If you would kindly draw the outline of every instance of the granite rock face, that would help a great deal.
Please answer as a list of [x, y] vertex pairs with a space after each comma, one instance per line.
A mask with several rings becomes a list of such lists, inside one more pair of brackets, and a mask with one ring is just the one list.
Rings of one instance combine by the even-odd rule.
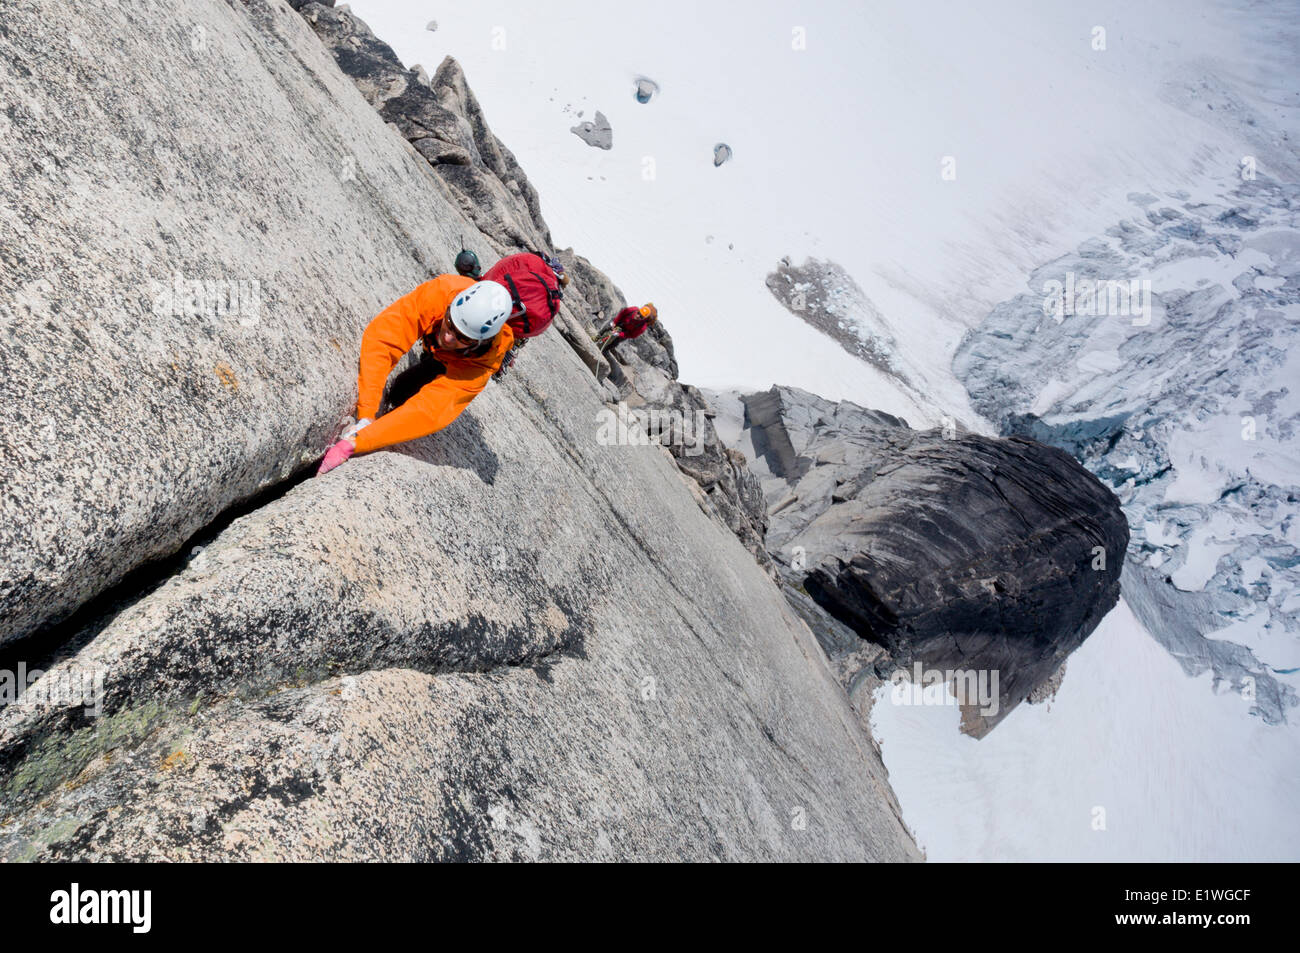
[[4, 109], [0, 128], [0, 391], [9, 409], [0, 426], [0, 645], [55, 623], [144, 563], [171, 553], [232, 503], [277, 484], [317, 457], [352, 401], [360, 333], [371, 316], [432, 272], [447, 270], [466, 224], [452, 198], [417, 154], [401, 149], [297, 15], [280, 3], [256, 2], [231, 10], [219, 5], [194, 7], [183, 20], [160, 4], [128, 5], [9, 4], [0, 41]]
[[[352, 14], [320, 5], [253, 0], [201, 8], [183, 29], [171, 6], [15, 4], [3, 30], [5, 119], [3, 191], [21, 214], [0, 213], [1, 385], [16, 411], [3, 423], [3, 668], [45, 673], [0, 713], [0, 855], [8, 859], [917, 859], [880, 761], [811, 636], [729, 525], [721, 497], [762, 526], [744, 464], [691, 416], [694, 440], [601, 439], [614, 408], [710, 411], [695, 390], [679, 383], [666, 331], [619, 355], [624, 387], [600, 379], [577, 342], [618, 291], [589, 264], [576, 268], [556, 332], [544, 335], [444, 433], [351, 461], [323, 478], [299, 480], [353, 402], [358, 337], [373, 313], [452, 260], [463, 239], [482, 249], [548, 237], [526, 181], [492, 139], [452, 65], [429, 81], [372, 67], [387, 60]], [[173, 274], [262, 276], [257, 320], [150, 320], [152, 300], [169, 289], [121, 295]], [[259, 146], [237, 157], [203, 150], [222, 133]], [[424, 139], [464, 149], [469, 162], [430, 162]], [[177, 554], [145, 582], [129, 571], [165, 554]], [[411, 141], [418, 109], [432, 134]], [[178, 71], [160, 53], [195, 57]], [[489, 212], [466, 209], [478, 189]], [[356, 76], [335, 64], [355, 54]]]
[[423, 81], [416, 70], [406, 68], [390, 47], [377, 38], [364, 22], [347, 10], [308, 2], [299, 11], [334, 57], [340, 70], [353, 80], [368, 102], [423, 156], [458, 201], [462, 212], [478, 229], [498, 243], [500, 251], [551, 249], [551, 240], [541, 216], [540, 200], [512, 153], [493, 135], [458, 63], [448, 56], [431, 79]]
[[735, 398], [715, 397], [721, 415], [743, 416], [725, 434], [755, 460], [769, 510], [768, 546], [802, 616], [809, 617], [808, 598], [861, 638], [885, 649], [887, 657], [860, 652], [836, 625], [813, 628], [836, 665], [855, 655], [858, 664], [839, 666], [849, 690], [868, 663], [879, 677], [918, 661], [930, 669], [998, 672], [997, 711], [964, 711], [963, 730], [980, 737], [1054, 673], [1119, 599], [1119, 575], [1129, 534], [1116, 498], [1066, 453], [1023, 438], [995, 439], [967, 433], [911, 430], [903, 420], [845, 402], [833, 403], [794, 388], [774, 387], [771, 391]]
[[[671, 463], [654, 447], [602, 446], [590, 439], [595, 383], [558, 340], [546, 337], [549, 370], [488, 391], [449, 431], [396, 452], [361, 458], [237, 520], [159, 589], [76, 638], [84, 647], [45, 668], [56, 685], [90, 670], [106, 673], [101, 713], [90, 719], [77, 698], [60, 704], [25, 700], [0, 711], [0, 775], [8, 823], [0, 832], [0, 852], [11, 859], [252, 859], [903, 858], [914, 856], [880, 767], [810, 637], [745, 551], [701, 513]], [[812, 820], [804, 830], [791, 825], [793, 811]]]

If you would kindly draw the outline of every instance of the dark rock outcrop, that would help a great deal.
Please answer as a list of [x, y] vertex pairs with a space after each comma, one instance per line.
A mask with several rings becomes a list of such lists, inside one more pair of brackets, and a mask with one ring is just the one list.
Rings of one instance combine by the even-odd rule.
[[[836, 404], [795, 389], [782, 387], [741, 398], [744, 416], [740, 445], [754, 454], [770, 512], [769, 547], [786, 581], [862, 638], [886, 649], [889, 665], [907, 667], [917, 660], [934, 669], [998, 672], [997, 712], [964, 712], [964, 730], [980, 737], [1052, 675], [1116, 602], [1128, 528], [1115, 497], [1066, 453], [1024, 438], [997, 439], [966, 433], [910, 430], [905, 421], [844, 402]], [[834, 627], [824, 625], [821, 640], [834, 659], [852, 651]], [[884, 659], [871, 658], [878, 675], [886, 674]], [[850, 683], [861, 668], [843, 673]]]
[[929, 667], [999, 671], [1001, 711], [973, 734], [981, 735], [1050, 676], [1117, 602], [1127, 525], [1113, 496], [1061, 451], [1018, 437], [1006, 441], [965, 434], [955, 440], [919, 439], [861, 490], [844, 499], [861, 551], [850, 559], [814, 568], [803, 584], [813, 599], [864, 637], [884, 645], [897, 660], [919, 659]]

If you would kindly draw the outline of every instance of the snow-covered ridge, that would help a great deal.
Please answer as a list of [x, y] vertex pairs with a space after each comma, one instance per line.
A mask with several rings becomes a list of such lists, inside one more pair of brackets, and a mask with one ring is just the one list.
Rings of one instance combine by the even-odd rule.
[[1028, 292], [1001, 304], [959, 346], [952, 367], [971, 392], [973, 404], [1005, 433], [1021, 432], [1066, 448], [1115, 489], [1124, 504], [1132, 532], [1124, 583], [1126, 596], [1146, 628], [1194, 675], [1209, 669], [1253, 702], [1252, 711], [1273, 724], [1298, 702], [1288, 677], [1300, 658], [1300, 459], [1294, 440], [1300, 413], [1300, 349], [1300, 188], [1258, 178], [1210, 200], [1195, 201], [1186, 193], [1130, 195], [1136, 212], [1096, 239], [1031, 273]]

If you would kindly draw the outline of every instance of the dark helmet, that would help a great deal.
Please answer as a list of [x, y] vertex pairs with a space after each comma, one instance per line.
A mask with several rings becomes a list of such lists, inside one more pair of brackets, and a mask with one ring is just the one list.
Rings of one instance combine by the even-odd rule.
[[473, 252], [463, 248], [455, 260], [455, 267], [457, 272], [461, 275], [475, 278], [479, 278], [481, 274], [481, 266], [477, 257]]

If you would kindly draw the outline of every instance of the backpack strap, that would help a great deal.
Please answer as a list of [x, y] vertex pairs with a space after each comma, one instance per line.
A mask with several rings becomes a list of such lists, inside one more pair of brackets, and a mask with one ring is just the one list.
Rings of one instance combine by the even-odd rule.
[[531, 330], [531, 323], [527, 315], [527, 311], [521, 299], [516, 285], [511, 275], [508, 272], [504, 277], [509, 286], [509, 288], [512, 299], [514, 310], [523, 312], [520, 316], [523, 322], [523, 332], [526, 336]]
[[559, 310], [559, 303], [562, 296], [562, 289], [557, 285], [554, 289], [549, 285], [543, 276], [539, 273], [532, 271], [531, 273], [535, 276], [546, 290], [548, 298], [548, 305], [552, 319]]

